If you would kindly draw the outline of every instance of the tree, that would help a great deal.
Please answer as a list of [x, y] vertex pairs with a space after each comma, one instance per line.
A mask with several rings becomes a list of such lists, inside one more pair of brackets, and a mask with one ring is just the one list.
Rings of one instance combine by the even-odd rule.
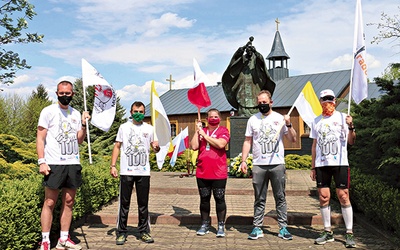
[[[378, 99], [365, 100], [358, 105], [353, 106], [354, 118], [354, 122], [357, 129], [357, 140], [354, 146], [351, 147], [350, 165], [359, 168], [365, 173], [374, 175], [396, 188], [400, 188], [400, 121], [398, 118], [400, 115], [400, 84], [398, 84], [400, 78], [392, 79], [386, 76], [381, 78], [375, 78], [374, 80], [384, 94]], [[393, 64], [391, 71], [400, 71], [400, 64]]]
[[36, 136], [37, 126], [40, 114], [43, 108], [51, 104], [51, 100], [47, 97], [48, 95], [42, 84], [37, 87], [37, 92], [33, 91], [31, 95], [27, 98], [24, 98], [16, 94], [4, 96], [0, 96], [0, 126], [2, 134], [14, 135], [24, 142], [35, 142]]
[[5, 133], [19, 137], [18, 136], [19, 125], [23, 123], [24, 121], [20, 113], [22, 109], [23, 109], [26, 102], [25, 101], [22, 97], [16, 94], [11, 94], [13, 95], [6, 96], [4, 109], [5, 109], [5, 115], [4, 120], [6, 123], [2, 133]]
[[20, 112], [20, 116], [22, 117], [22, 122], [16, 127], [19, 138], [24, 141], [29, 142], [35, 142], [36, 138], [36, 134], [38, 122], [42, 109], [48, 106], [52, 103], [48, 96], [48, 94], [46, 90], [42, 84], [39, 84], [36, 91], [32, 91], [32, 94], [28, 97], [26, 102]]
[[[376, 25], [378, 30], [380, 30], [378, 36], [374, 36], [372, 42], [370, 43], [374, 43], [378, 44], [384, 40], [394, 38], [396, 41], [400, 36], [400, 26], [399, 15], [394, 15], [394, 17], [391, 17], [383, 12], [381, 14], [381, 23], [370, 23], [366, 25]], [[400, 46], [400, 43], [395, 45]], [[400, 11], [400, 6], [398, 6], [398, 7]]]
[[35, 90], [34, 90], [29, 98], [30, 99], [36, 98], [39, 99], [47, 101], [50, 101], [47, 90], [45, 88], [43, 84], [39, 84], [35, 92]]
[[385, 70], [385, 74], [381, 77], [386, 80], [392, 80], [396, 81], [396, 79], [400, 79], [400, 63], [391, 63]]
[[5, 2], [0, 8], [0, 25], [4, 30], [4, 34], [0, 36], [0, 64], [2, 72], [0, 75], [0, 81], [4, 84], [8, 84], [13, 83], [13, 79], [17, 70], [26, 68], [30, 68], [25, 59], [21, 59], [18, 53], [4, 49], [4, 45], [11, 44], [21, 44], [42, 42], [44, 35], [40, 35], [36, 33], [28, 33], [22, 34], [22, 31], [28, 28], [28, 24], [27, 19], [32, 20], [36, 14], [34, 11], [34, 5], [30, 4], [27, 0], [10, 0], [1, 2]]

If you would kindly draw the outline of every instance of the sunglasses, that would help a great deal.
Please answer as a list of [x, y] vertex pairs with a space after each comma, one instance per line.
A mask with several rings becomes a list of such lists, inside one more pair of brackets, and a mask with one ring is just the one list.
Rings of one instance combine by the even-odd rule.
[[321, 98], [323, 101], [332, 101], [336, 98], [333, 96], [325, 96]]

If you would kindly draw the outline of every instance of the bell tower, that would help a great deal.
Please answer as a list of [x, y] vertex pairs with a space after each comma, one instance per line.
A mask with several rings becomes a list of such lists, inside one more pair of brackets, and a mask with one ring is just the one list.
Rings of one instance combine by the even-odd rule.
[[278, 18], [275, 20], [276, 24], [276, 31], [275, 36], [271, 50], [270, 54], [265, 58], [267, 59], [269, 64], [268, 71], [273, 80], [276, 81], [284, 79], [289, 77], [288, 62], [289, 56], [285, 51], [281, 37], [279, 31], [279, 22]]

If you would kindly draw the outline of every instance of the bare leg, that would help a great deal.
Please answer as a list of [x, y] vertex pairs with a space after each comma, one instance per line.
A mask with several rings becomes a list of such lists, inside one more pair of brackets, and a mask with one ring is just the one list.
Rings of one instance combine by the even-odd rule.
[[45, 187], [45, 198], [41, 214], [41, 222], [42, 232], [50, 232], [51, 227], [53, 218], [53, 211], [58, 197], [59, 191], [60, 190], [55, 189], [51, 189], [47, 187]]
[[62, 198], [61, 215], [60, 219], [61, 231], [69, 231], [70, 226], [72, 219], [72, 212], [76, 193], [76, 189], [67, 188], [63, 188], [62, 193]]

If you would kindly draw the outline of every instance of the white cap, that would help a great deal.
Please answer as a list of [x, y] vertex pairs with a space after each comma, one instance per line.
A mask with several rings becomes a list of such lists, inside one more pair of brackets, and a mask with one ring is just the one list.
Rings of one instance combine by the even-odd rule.
[[320, 98], [327, 96], [331, 96], [335, 97], [335, 96], [334, 92], [330, 89], [326, 89], [320, 92]]

